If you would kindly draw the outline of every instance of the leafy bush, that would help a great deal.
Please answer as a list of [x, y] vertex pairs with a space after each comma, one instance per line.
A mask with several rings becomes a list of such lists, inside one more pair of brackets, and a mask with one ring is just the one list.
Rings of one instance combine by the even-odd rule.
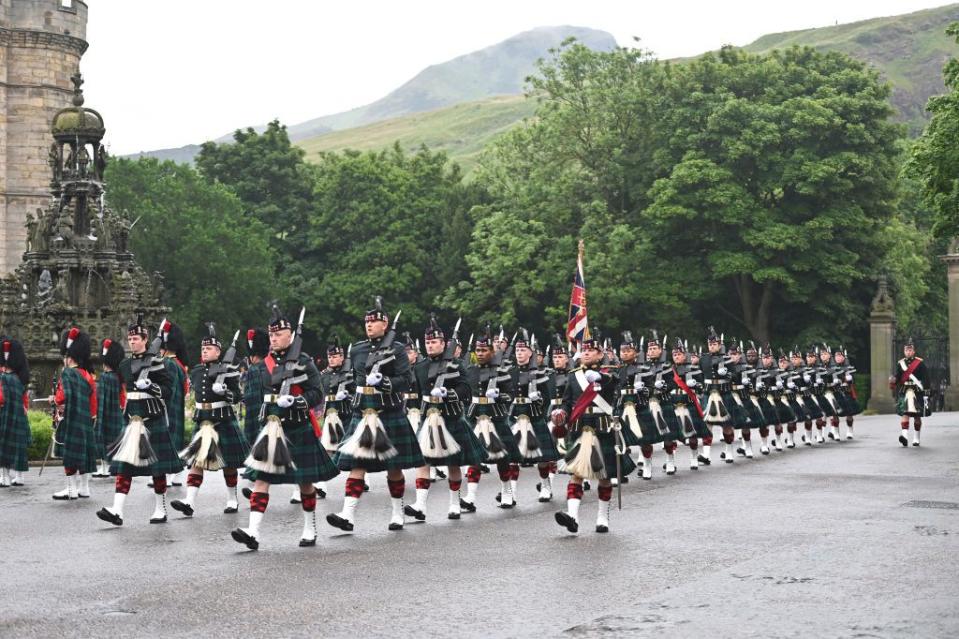
[[52, 434], [52, 420], [50, 414], [46, 412], [37, 410], [30, 410], [28, 413], [28, 419], [32, 438], [30, 446], [28, 448], [28, 459], [40, 461], [44, 458], [49, 447]]

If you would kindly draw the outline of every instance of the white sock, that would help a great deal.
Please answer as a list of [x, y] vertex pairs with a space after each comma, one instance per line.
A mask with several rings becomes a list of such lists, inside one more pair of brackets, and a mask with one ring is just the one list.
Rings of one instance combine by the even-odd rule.
[[[236, 486], [228, 486], [227, 489], [228, 496], [227, 499], [227, 507], [232, 508], [238, 508], [238, 494]], [[188, 500], [189, 498], [189, 491], [190, 487], [188, 487]], [[194, 503], [190, 501], [191, 505]]]
[[517, 492], [518, 484], [518, 480], [511, 479], [509, 482], [510, 488], [510, 492], [514, 500], [515, 500]]
[[403, 504], [403, 498], [391, 498], [391, 516], [390, 523], [403, 524], [405, 523]]
[[580, 499], [570, 498], [567, 501], [567, 512], [574, 520], [578, 522], [578, 514], [581, 501]]
[[249, 524], [246, 531], [251, 537], [259, 538], [259, 531], [262, 520], [265, 513], [251, 510], [249, 516]]
[[151, 518], [162, 517], [166, 515], [165, 494], [155, 494], [155, 510]]
[[195, 501], [199, 488], [198, 486], [188, 486], [186, 492], [186, 496], [185, 503], [191, 507], [195, 507]]
[[414, 503], [413, 508], [421, 512], [425, 513], [426, 506], [429, 489], [416, 488], [416, 498]]
[[449, 512], [455, 514], [460, 514], [460, 501], [459, 503], [460, 496], [459, 491], [450, 490], [449, 493]]
[[355, 512], [358, 504], [359, 498], [347, 496], [344, 500], [343, 507], [339, 515], [342, 518], [352, 523], [354, 522]]
[[467, 482], [467, 494], [464, 500], [469, 503], [474, 504], [478, 488], [478, 482]]
[[90, 475], [87, 473], [79, 475], [78, 495], [88, 496], [90, 495], [89, 484]]
[[112, 506], [110, 510], [122, 518], [123, 516], [123, 510], [127, 495], [126, 493], [114, 492], [114, 501]]
[[508, 481], [502, 481], [501, 494], [501, 504], [510, 504], [514, 503], [514, 497], [511, 486], [511, 482], [507, 480]]
[[607, 500], [600, 500], [598, 505], [597, 518], [596, 523], [597, 527], [602, 526], [609, 527], [609, 514], [611, 501]]
[[301, 539], [310, 540], [316, 539], [317, 535], [316, 526], [315, 511], [303, 511], [304, 519], [304, 527]]

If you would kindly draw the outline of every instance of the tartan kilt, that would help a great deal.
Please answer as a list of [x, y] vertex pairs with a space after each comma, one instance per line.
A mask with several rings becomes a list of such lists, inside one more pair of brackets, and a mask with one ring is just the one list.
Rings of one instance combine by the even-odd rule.
[[[730, 414], [730, 419], [728, 425], [736, 429], [750, 429], [759, 426], [752, 421], [747, 405], [748, 400], [742, 400], [742, 397], [736, 392], [723, 393], [723, 400]], [[743, 402], [741, 404], [737, 402], [737, 396]]]
[[788, 400], [791, 409], [797, 422], [804, 421], [807, 419], [807, 410], [804, 403], [801, 400], [801, 398], [791, 397]]
[[[296, 485], [329, 480], [338, 475], [339, 471], [316, 436], [311, 421], [307, 420], [296, 424], [284, 423], [283, 428], [294, 468], [283, 474], [274, 474], [247, 468], [244, 473], [244, 478], [253, 481], [264, 481], [272, 485], [285, 484], [292, 484]], [[238, 437], [239, 431], [238, 424], [235, 428]], [[241, 458], [240, 466], [244, 465]]]
[[809, 396], [802, 396], [802, 400], [801, 402], [804, 409], [805, 420], [808, 421], [814, 420], [823, 417], [823, 413], [821, 408], [813, 395]]
[[[836, 410], [837, 407], [841, 410], [841, 406], [837, 400], [835, 409], [831, 403], [829, 400], [824, 394], [821, 395], [816, 395], [816, 399], [822, 411], [824, 417], [839, 417], [842, 413]], [[837, 398], [836, 394], [834, 392], [834, 398]]]
[[0, 407], [0, 467], [7, 468], [18, 471], [29, 471], [27, 450], [32, 441], [32, 437], [27, 416], [20, 399], [23, 393], [23, 388], [19, 380], [11, 373], [2, 373], [0, 377], [0, 382], [5, 400]]
[[151, 418], [143, 417], [144, 425], [149, 433], [149, 442], [157, 457], [157, 461], [153, 465], [140, 467], [121, 462], [112, 461], [110, 467], [111, 475], [146, 476], [156, 476], [177, 473], [184, 469], [184, 464], [173, 445], [171, 434], [163, 415]]
[[786, 424], [797, 421], [797, 418], [795, 412], [795, 408], [792, 403], [787, 399], [788, 404], [785, 404], [781, 399], [775, 402], [775, 406], [777, 413], [778, 424]]
[[58, 426], [54, 434], [57, 441], [54, 452], [54, 456], [61, 457], [65, 468], [76, 468], [79, 474], [83, 474], [95, 472], [97, 468], [97, 446], [92, 424], [90, 420], [73, 420], [63, 419]]
[[850, 393], [845, 390], [836, 395], [838, 402], [842, 408], [842, 411], [845, 416], [853, 416], [861, 413], [862, 409], [857, 399], [853, 397]]
[[[611, 479], [616, 477], [616, 453], [615, 448], [616, 442], [614, 431], [594, 431], [599, 442], [607, 477]], [[622, 476], [626, 477], [638, 467], [629, 454], [619, 455]], [[570, 452], [582, 433], [582, 430], [578, 429], [569, 433], [566, 438], [566, 450]], [[623, 428], [624, 439], [628, 427]]]
[[491, 417], [491, 418], [497, 434], [507, 452], [507, 457], [496, 460], [496, 464], [509, 463], [515, 463], [517, 464], [525, 462], [523, 458], [509, 423], [509, 418], [505, 416], [499, 417]]
[[[659, 430], [656, 426], [651, 410], [647, 404], [643, 404], [636, 407], [637, 416], [643, 436], [639, 437], [633, 434], [633, 437], [639, 446], [651, 445], [665, 441], [665, 438], [660, 434]], [[631, 430], [628, 424], [624, 422], [624, 430]]]
[[[401, 405], [395, 408], [379, 410], [378, 415], [385, 429], [387, 436], [398, 454], [388, 460], [366, 459], [355, 458], [338, 450], [334, 455], [333, 461], [340, 471], [349, 471], [355, 468], [363, 469], [369, 472], [381, 472], [389, 470], [400, 470], [420, 467], [426, 465], [413, 429], [404, 412], [404, 407]], [[345, 443], [363, 419], [362, 414], [366, 400], [365, 395], [358, 406], [354, 411], [353, 416], [345, 430], [348, 434], [343, 438]]]
[[434, 466], [469, 466], [478, 465], [487, 461], [487, 452], [463, 414], [457, 417], [444, 417], [445, 425], [447, 429], [461, 449], [456, 454], [441, 458], [423, 456], [426, 464]]
[[252, 446], [258, 436], [261, 426], [259, 419], [259, 408], [251, 409], [251, 407], [245, 407], [243, 433], [248, 446]]
[[[540, 447], [541, 454], [534, 458], [522, 458], [522, 463], [544, 463], [558, 461], [561, 456], [557, 448], [553, 437], [545, 416], [535, 417], [529, 414], [528, 416]], [[515, 435], [513, 444], [517, 446], [517, 452], [519, 452], [518, 445], [515, 444]]]
[[242, 467], [250, 451], [250, 447], [247, 443], [245, 435], [240, 429], [238, 419], [234, 416], [214, 422], [214, 427], [219, 436], [219, 446], [224, 461], [225, 467], [234, 469]]

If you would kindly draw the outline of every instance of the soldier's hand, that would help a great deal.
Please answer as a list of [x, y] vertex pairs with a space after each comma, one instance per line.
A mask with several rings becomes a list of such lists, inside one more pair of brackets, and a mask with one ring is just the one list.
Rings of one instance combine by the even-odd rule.
[[538, 401], [540, 400], [542, 396], [540, 392], [535, 390], [531, 392], [530, 391], [528, 399], [531, 401]]
[[382, 382], [383, 378], [382, 374], [378, 372], [374, 372], [367, 375], [366, 380], [366, 386], [378, 386]]
[[654, 383], [655, 388], [660, 390], [664, 388], [666, 384], [665, 385], [665, 381], [660, 379], [661, 380], [656, 380]]
[[335, 396], [335, 400], [338, 401], [342, 401], [348, 398], [348, 394], [346, 390], [338, 390]]
[[643, 382], [641, 378], [637, 377], [634, 382], [633, 386], [635, 391], [640, 391], [644, 389], [645, 388], [645, 384]]
[[227, 389], [226, 385], [221, 382], [215, 382], [212, 386], [212, 391], [219, 395], [223, 395], [226, 393]]
[[444, 387], [437, 387], [430, 390], [430, 395], [435, 398], [445, 398], [448, 393], [447, 389]]
[[585, 376], [588, 382], [595, 383], [600, 381], [602, 376], [598, 371], [592, 370], [588, 370], [585, 372]]
[[848, 373], [845, 376], [845, 381], [849, 383], [853, 382], [853, 375]]
[[292, 406], [295, 400], [294, 395], [280, 395], [276, 401], [277, 405], [282, 408], [288, 408]]
[[499, 390], [495, 388], [491, 388], [486, 391], [485, 395], [487, 399], [492, 400], [496, 400], [500, 394]]
[[728, 373], [728, 369], [724, 366], [720, 366], [717, 370], [717, 374], [720, 376], [724, 376]]
[[146, 390], [150, 388], [153, 383], [148, 379], [136, 379], [135, 385], [138, 390]]

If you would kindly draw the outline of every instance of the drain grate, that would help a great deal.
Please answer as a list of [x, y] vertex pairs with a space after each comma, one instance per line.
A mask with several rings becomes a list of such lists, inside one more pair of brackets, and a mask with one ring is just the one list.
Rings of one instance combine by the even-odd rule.
[[928, 501], [916, 500], [907, 502], [902, 506], [915, 508], [938, 509], [959, 510], [959, 502]]

